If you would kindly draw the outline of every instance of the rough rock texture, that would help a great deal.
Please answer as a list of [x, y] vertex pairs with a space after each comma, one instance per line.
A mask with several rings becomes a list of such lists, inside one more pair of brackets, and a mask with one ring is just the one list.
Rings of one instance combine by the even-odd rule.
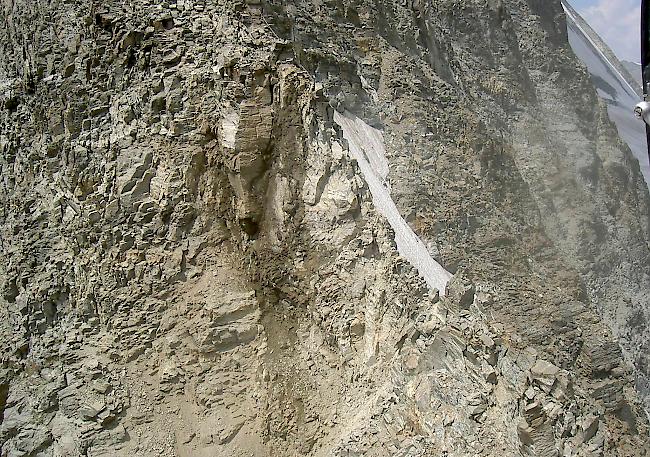
[[[0, 5], [0, 107], [0, 345], [0, 439], [2, 456], [258, 456], [469, 456], [639, 456], [649, 454], [648, 423], [634, 384], [634, 373], [616, 341], [631, 355], [642, 383], [648, 368], [640, 348], [647, 340], [649, 194], [628, 151], [618, 143], [586, 75], [568, 49], [560, 1], [349, 0], [240, 2], [199, 0], [104, 2], [14, 0]], [[442, 299], [397, 252], [394, 232], [373, 206], [372, 196], [333, 116], [333, 109], [352, 113], [383, 132], [392, 194], [401, 213], [443, 266], [455, 273]]]

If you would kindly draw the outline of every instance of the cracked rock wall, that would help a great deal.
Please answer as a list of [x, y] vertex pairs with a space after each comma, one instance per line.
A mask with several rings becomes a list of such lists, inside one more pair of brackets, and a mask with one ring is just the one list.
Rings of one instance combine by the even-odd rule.
[[[647, 397], [648, 387], [647, 349], [650, 278], [650, 214], [648, 194], [636, 159], [620, 141], [583, 67], [568, 47], [565, 17], [560, 3], [527, 1], [449, 2], [339, 2], [327, 15], [318, 13], [325, 3], [301, 2], [289, 10], [287, 23], [280, 3], [269, 7], [276, 28], [300, 44], [299, 60], [314, 74], [334, 108], [351, 110], [382, 127], [390, 166], [391, 192], [402, 214], [446, 269], [454, 272], [460, 270], [477, 282], [488, 281], [487, 287], [510, 303], [492, 308], [501, 320], [527, 341], [558, 352], [572, 351], [569, 346], [585, 344], [580, 338], [548, 334], [548, 324], [574, 300], [597, 310], [619, 341], [628, 360], [636, 366], [637, 388]], [[540, 317], [530, 325], [531, 310]]]
[[[585, 74], [568, 49], [560, 2], [335, 0], [302, 2], [200, 0], [105, 2], [15, 0], [1, 4], [0, 59], [0, 443], [2, 456], [331, 456], [504, 456], [636, 456], [648, 454], [648, 424], [634, 379], [643, 388], [645, 331], [644, 272], [648, 272], [648, 194], [628, 150], [619, 144]], [[333, 112], [347, 110], [383, 132], [391, 193], [401, 214], [438, 262], [455, 274], [441, 297], [398, 252], [393, 230], [373, 204], [372, 196]]]

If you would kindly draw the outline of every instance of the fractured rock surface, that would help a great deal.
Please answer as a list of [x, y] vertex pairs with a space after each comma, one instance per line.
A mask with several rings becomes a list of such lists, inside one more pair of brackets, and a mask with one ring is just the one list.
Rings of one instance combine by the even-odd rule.
[[[507, 1], [215, 1], [199, 0], [103, 2], [17, 0], [1, 4], [0, 123], [0, 456], [425, 456], [643, 456], [649, 452], [646, 375], [650, 198], [632, 154], [618, 142], [585, 72], [569, 50], [561, 2]], [[439, 290], [400, 252], [395, 228], [373, 201], [373, 189], [338, 118], [347, 113], [375, 131], [385, 153], [380, 174], [400, 216], [442, 274]]]

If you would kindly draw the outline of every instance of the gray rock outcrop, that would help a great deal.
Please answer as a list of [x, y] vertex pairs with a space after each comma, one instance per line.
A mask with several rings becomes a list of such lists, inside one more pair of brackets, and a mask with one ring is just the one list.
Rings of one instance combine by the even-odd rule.
[[[383, 0], [267, 1], [148, 0], [95, 2], [16, 0], [0, 5], [0, 152], [0, 455], [4, 456], [424, 456], [642, 456], [650, 450], [648, 421], [643, 409], [648, 371], [643, 350], [647, 338], [650, 199], [637, 164], [612, 127], [586, 73], [569, 49], [560, 1], [391, 1]], [[394, 226], [374, 204], [372, 190], [338, 120], [342, 112], [381, 132], [388, 174], [383, 183], [411, 232], [428, 251], [427, 265], [439, 265], [455, 276], [438, 291], [398, 249]]]

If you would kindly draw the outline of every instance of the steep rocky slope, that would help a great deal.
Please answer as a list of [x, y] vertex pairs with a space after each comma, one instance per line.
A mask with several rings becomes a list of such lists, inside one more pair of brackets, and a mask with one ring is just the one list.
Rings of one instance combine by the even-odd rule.
[[[649, 197], [637, 163], [617, 138], [586, 74], [568, 47], [564, 17], [559, 1], [271, 1], [79, 2], [16, 0], [2, 4], [0, 84], [1, 211], [0, 316], [2, 366], [0, 396], [2, 456], [48, 455], [65, 456], [425, 455], [636, 456], [648, 454], [648, 423], [634, 384], [635, 374], [617, 342], [630, 354], [642, 386], [649, 367], [637, 347], [647, 342]], [[418, 236], [430, 252], [425, 264], [435, 269], [435, 260], [454, 275], [444, 291], [436, 291], [398, 251], [400, 235]], [[378, 201], [389, 193], [412, 231], [397, 232]], [[374, 184], [356, 155], [376, 162], [378, 149], [387, 154]], [[353, 141], [350, 125], [370, 134]]]
[[[650, 186], [650, 167], [648, 163], [648, 145], [646, 139], [645, 124], [637, 119], [630, 110], [642, 97], [640, 82], [635, 81], [636, 76], [640, 79], [640, 65], [636, 68], [638, 75], [632, 76], [627, 70], [629, 63], [619, 62], [614, 54], [581, 17], [567, 3], [563, 2], [567, 15], [569, 41], [573, 50], [588, 68], [600, 99], [606, 104], [608, 116], [614, 123], [620, 137], [629, 147], [633, 155], [637, 159], [646, 184]], [[648, 307], [647, 270], [639, 260], [638, 252], [644, 252], [642, 244], [632, 242], [632, 250], [637, 252], [618, 257], [612, 252], [614, 262], [608, 259], [605, 272], [592, 271], [589, 264], [585, 266], [592, 285], [592, 297], [594, 302], [600, 305], [615, 333], [619, 335], [628, 357], [632, 359], [640, 370], [638, 377], [638, 387], [646, 396], [648, 392], [647, 365], [647, 336], [643, 329]], [[613, 282], [619, 285], [611, 287]]]
[[646, 183], [650, 185], [650, 165], [648, 155], [648, 147], [645, 129], [645, 123], [639, 121], [630, 107], [635, 106], [643, 98], [640, 65], [627, 62], [620, 62], [614, 53], [595, 32], [589, 25], [565, 0], [563, 6], [567, 16], [567, 30], [570, 45], [576, 55], [585, 65], [589, 72], [600, 99], [606, 103], [609, 118], [614, 122], [620, 138], [627, 144], [638, 162]]

